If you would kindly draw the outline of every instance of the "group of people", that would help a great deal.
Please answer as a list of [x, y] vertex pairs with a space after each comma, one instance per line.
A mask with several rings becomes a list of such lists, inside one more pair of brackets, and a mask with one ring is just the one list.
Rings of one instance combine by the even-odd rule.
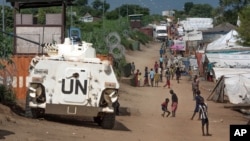
[[166, 98], [164, 102], [161, 104], [161, 108], [163, 112], [162, 115], [164, 118], [165, 114], [166, 113], [167, 113], [166, 117], [167, 117], [171, 114], [170, 113], [172, 113], [172, 117], [175, 117], [176, 116], [176, 112], [178, 105], [178, 98], [176, 94], [173, 90], [170, 90], [171, 98], [171, 112], [168, 110], [168, 105], [170, 100], [168, 99], [170, 98]]
[[[133, 61], [132, 64], [132, 74], [134, 74], [135, 78], [135, 86], [146, 86], [157, 87], [159, 86], [159, 82], [164, 82], [163, 77], [164, 75], [166, 79], [166, 83], [162, 86], [164, 87], [168, 87], [170, 89], [169, 93], [171, 94], [171, 99], [169, 98], [165, 98], [165, 99], [161, 104], [161, 110], [164, 112], [160, 115], [163, 117], [169, 117], [171, 114], [171, 117], [176, 117], [176, 113], [178, 105], [178, 97], [177, 95], [171, 87], [170, 80], [172, 80], [176, 77], [177, 83], [180, 83], [181, 71], [179, 66], [178, 63], [175, 63], [167, 60], [169, 59], [167, 58], [171, 59], [171, 56], [163, 58], [162, 56], [166, 53], [161, 48], [160, 52], [160, 56], [159, 63], [156, 60], [152, 68], [145, 67], [144, 71], [144, 75], [142, 77], [142, 73], [137, 68], [135, 72], [135, 65]], [[193, 119], [197, 113], [199, 113], [198, 120], [201, 120], [202, 130], [202, 135], [205, 136], [210, 136], [209, 129], [208, 111], [206, 110], [208, 109], [207, 105], [204, 101], [204, 99], [201, 95], [201, 93], [199, 89], [199, 80], [197, 75], [195, 75], [192, 82], [192, 97], [194, 101], [195, 99], [195, 106], [194, 111], [191, 117], [191, 121]], [[171, 109], [168, 109], [168, 106], [171, 101]], [[206, 128], [206, 132], [205, 134], [205, 130]], [[170, 64], [167, 63], [170, 62]], [[144, 76], [144, 81], [143, 79]]]
[[[163, 82], [164, 81], [163, 79], [165, 75], [166, 82], [164, 86], [162, 87], [166, 87], [170, 88], [170, 80], [176, 78], [178, 84], [180, 81], [182, 71], [181, 71], [179, 62], [175, 62], [177, 61], [175, 60], [173, 54], [168, 54], [166, 53], [170, 51], [170, 45], [168, 44], [164, 45], [166, 46], [162, 45], [160, 49], [159, 54], [160, 55], [159, 60], [155, 61], [153, 66], [150, 68], [146, 66], [144, 70], [144, 73], [142, 77], [142, 72], [140, 72], [140, 70], [135, 68], [135, 64], [133, 61], [131, 64], [131, 69], [132, 73], [135, 77], [135, 86], [139, 87], [142, 86], [146, 86], [157, 87], [159, 86], [159, 82]], [[169, 51], [166, 50], [169, 49]], [[165, 54], [165, 58], [164, 56]]]
[[[199, 113], [198, 120], [201, 120], [202, 130], [202, 135], [205, 136], [211, 136], [211, 134], [209, 132], [209, 128], [208, 111], [208, 107], [206, 103], [205, 104], [204, 99], [201, 95], [201, 93], [199, 89], [199, 80], [197, 75], [195, 75], [192, 84], [193, 95], [195, 102], [195, 106], [193, 114], [191, 118], [192, 121], [197, 113]], [[164, 117], [165, 117], [166, 112], [167, 113], [166, 117], [170, 117], [169, 116], [172, 112], [172, 117], [175, 117], [178, 105], [178, 98], [175, 92], [171, 89], [170, 91], [171, 97], [171, 112], [168, 108], [168, 107], [170, 100], [169, 98], [166, 98], [164, 102], [161, 103], [161, 110], [164, 112], [161, 114], [163, 118]], [[206, 130], [206, 134], [205, 132]]]
[[[170, 80], [174, 80], [172, 79], [176, 78], [178, 84], [180, 82], [181, 72], [180, 68], [175, 64], [171, 64], [170, 67], [163, 67], [163, 63], [155, 61], [154, 67], [150, 68], [150, 71], [148, 67], [145, 67], [144, 71], [144, 75], [142, 77], [142, 74], [139, 69], [132, 69], [131, 71], [135, 78], [135, 86], [137, 87], [144, 86], [159, 87], [159, 82], [163, 82], [164, 81], [163, 78], [165, 75], [166, 83], [162, 86], [164, 87], [168, 86], [169, 89], [170, 87]], [[131, 63], [133, 67], [130, 68], [135, 68], [134, 62]], [[144, 76], [144, 80], [143, 78]]]

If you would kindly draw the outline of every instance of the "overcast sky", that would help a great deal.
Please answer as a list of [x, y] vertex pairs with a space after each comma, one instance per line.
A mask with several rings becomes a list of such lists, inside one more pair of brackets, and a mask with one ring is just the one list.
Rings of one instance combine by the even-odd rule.
[[[209, 4], [213, 7], [215, 7], [219, 6], [219, 0], [106, 0], [106, 2], [110, 4], [110, 10], [114, 10], [113, 9], [118, 7], [124, 4], [135, 4], [143, 6], [141, 7], [146, 7], [150, 9], [150, 13], [153, 14], [162, 14], [162, 11], [171, 10], [175, 9], [178, 10], [183, 10], [184, 4], [187, 2], [192, 2], [195, 4]], [[95, 0], [87, 0], [89, 1], [89, 5], [90, 4]]]

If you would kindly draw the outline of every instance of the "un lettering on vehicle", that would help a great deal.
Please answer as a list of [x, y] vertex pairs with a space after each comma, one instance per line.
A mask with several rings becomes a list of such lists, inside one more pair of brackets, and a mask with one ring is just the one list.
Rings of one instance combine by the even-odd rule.
[[[71, 80], [62, 79], [62, 85], [61, 90], [63, 94], [74, 94], [76, 95], [81, 94], [86, 95], [87, 93], [87, 80], [80, 81], [79, 79], [69, 79]], [[66, 85], [69, 85], [69, 89], [66, 89]]]

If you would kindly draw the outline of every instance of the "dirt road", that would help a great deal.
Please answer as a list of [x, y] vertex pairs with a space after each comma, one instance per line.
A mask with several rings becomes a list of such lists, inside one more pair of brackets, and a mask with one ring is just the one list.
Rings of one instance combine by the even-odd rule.
[[[48, 117], [44, 119], [29, 119], [15, 114], [6, 107], [0, 105], [0, 139], [8, 141], [84, 141], [82, 140], [91, 141], [146, 141], [163, 141], [167, 140], [178, 141], [229, 141], [229, 124], [246, 124], [246, 121], [240, 113], [227, 109], [223, 108], [224, 104], [207, 101], [209, 108], [210, 130], [211, 136], [202, 136], [201, 131], [201, 124], [199, 120], [197, 120], [197, 115], [192, 121], [190, 119], [192, 115], [195, 103], [192, 99], [191, 82], [183, 75], [179, 84], [175, 80], [171, 81], [173, 90], [175, 91], [179, 98], [179, 104], [176, 116], [175, 118], [169, 117], [164, 119], [161, 115], [160, 105], [166, 97], [170, 98], [169, 89], [167, 88], [163, 88], [164, 83], [160, 83], [160, 87], [133, 87], [125, 83], [121, 83], [120, 95], [121, 115], [116, 117], [116, 124], [114, 130], [106, 130], [102, 129], [94, 123], [91, 118], [77, 119], [66, 119], [58, 117]], [[152, 67], [153, 69], [154, 62], [158, 60], [160, 44], [158, 43], [152, 43], [145, 46], [141, 46], [141, 51], [128, 51], [126, 57], [128, 62], [134, 61], [137, 68], [143, 72], [145, 66]], [[201, 94], [205, 99], [211, 94], [206, 90], [211, 86], [211, 82], [200, 81], [200, 86], [205, 89], [201, 89]]]

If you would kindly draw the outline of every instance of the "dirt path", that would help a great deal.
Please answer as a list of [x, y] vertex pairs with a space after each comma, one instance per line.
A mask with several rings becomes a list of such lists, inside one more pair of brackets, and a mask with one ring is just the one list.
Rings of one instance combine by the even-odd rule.
[[[120, 95], [121, 115], [116, 117], [116, 127], [112, 130], [104, 130], [91, 121], [93, 120], [85, 117], [83, 120], [75, 119], [64, 119], [57, 117], [48, 117], [45, 119], [29, 119], [13, 114], [2, 106], [0, 109], [0, 139], [3, 139], [7, 141], [78, 141], [82, 140], [91, 141], [118, 141], [163, 141], [167, 140], [178, 141], [212, 141], [229, 141], [229, 124], [246, 124], [246, 119], [244, 119], [240, 113], [223, 108], [223, 104], [207, 101], [209, 107], [210, 129], [212, 136], [208, 137], [203, 137], [201, 134], [201, 123], [197, 119], [197, 115], [193, 120], [189, 120], [192, 115], [195, 102], [192, 100], [191, 81], [186, 80], [188, 79], [184, 75], [178, 85], [175, 80], [171, 81], [173, 90], [175, 91], [179, 98], [179, 104], [176, 118], [164, 118], [160, 115], [161, 113], [160, 105], [165, 98], [170, 96], [168, 88], [163, 88], [163, 83], [160, 83], [160, 87], [133, 87], [125, 83], [121, 83]], [[153, 43], [146, 46], [141, 46], [142, 51], [128, 51], [126, 57], [128, 62], [134, 61], [137, 68], [144, 72], [144, 67], [148, 66], [149, 68], [153, 67], [155, 61], [158, 60], [160, 44], [158, 43]], [[210, 93], [206, 90], [208, 88], [207, 83], [211, 87], [211, 82], [200, 81], [203, 98], [208, 97]]]

